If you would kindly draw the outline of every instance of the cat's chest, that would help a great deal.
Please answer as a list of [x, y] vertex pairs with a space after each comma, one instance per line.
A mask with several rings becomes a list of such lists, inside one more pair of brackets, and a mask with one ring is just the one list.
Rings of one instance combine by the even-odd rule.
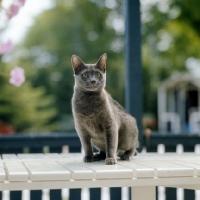
[[87, 97], [75, 98], [73, 100], [73, 112], [77, 115], [81, 115], [89, 119], [94, 118], [95, 118], [96, 115], [101, 112], [101, 111], [106, 109], [106, 103], [105, 99], [98, 97], [89, 97], [85, 96]]
[[99, 114], [97, 114], [93, 115], [93, 114], [89, 116], [86, 116], [79, 114], [78, 113], [77, 118], [79, 125], [80, 126], [87, 130], [87, 133], [89, 133], [91, 137], [92, 138], [101, 137], [99, 136], [103, 134], [103, 129], [102, 125], [99, 120]]

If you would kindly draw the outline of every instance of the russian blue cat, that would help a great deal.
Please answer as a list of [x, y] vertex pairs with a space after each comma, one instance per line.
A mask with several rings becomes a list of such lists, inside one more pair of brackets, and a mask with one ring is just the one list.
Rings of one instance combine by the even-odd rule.
[[[74, 91], [72, 99], [72, 108], [76, 130], [79, 136], [85, 153], [84, 162], [91, 162], [105, 159], [106, 164], [111, 165], [116, 163], [116, 154], [120, 155], [120, 160], [129, 160], [130, 157], [136, 153], [136, 149], [139, 145], [138, 140], [138, 130], [135, 118], [126, 112], [124, 108], [107, 93], [105, 89], [106, 83], [106, 65], [107, 55], [103, 54], [95, 64], [85, 64], [78, 56], [74, 55], [72, 57], [72, 64], [74, 72], [75, 83], [74, 87]], [[100, 151], [94, 155], [92, 147], [94, 147]]]

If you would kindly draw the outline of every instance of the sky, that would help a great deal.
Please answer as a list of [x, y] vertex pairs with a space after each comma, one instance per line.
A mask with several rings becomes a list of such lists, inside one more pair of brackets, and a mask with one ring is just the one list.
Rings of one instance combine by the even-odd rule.
[[[34, 17], [46, 10], [51, 8], [52, 6], [53, 8], [53, 4], [51, 0], [26, 0], [26, 1], [25, 5], [21, 8], [19, 13], [8, 22], [4, 30], [3, 29], [3, 34], [0, 35], [2, 43], [4, 40], [4, 42], [10, 39], [12, 40], [14, 44], [18, 44], [24, 37], [28, 28], [32, 25], [34, 21]], [[2, 5], [5, 9], [9, 7], [9, 5], [15, 0], [3, 0], [3, 1]]]

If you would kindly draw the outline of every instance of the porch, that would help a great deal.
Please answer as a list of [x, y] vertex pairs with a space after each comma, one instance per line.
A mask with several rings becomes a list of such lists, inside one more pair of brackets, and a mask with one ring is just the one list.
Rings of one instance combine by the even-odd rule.
[[[81, 147], [79, 139], [76, 133], [65, 133], [61, 134], [32, 135], [22, 135], [4, 136], [0, 137], [0, 154], [5, 154], [4, 159], [8, 154], [31, 153], [54, 153], [61, 153], [68, 148], [70, 153], [81, 152]], [[85, 186], [91, 189], [67, 189], [61, 190], [64, 186], [57, 188], [47, 188], [48, 190], [39, 190], [35, 188], [37, 190], [23, 191], [10, 191], [10, 200], [27, 200], [27, 195], [30, 200], [41, 199], [41, 200], [50, 199], [65, 199], [62, 197], [67, 197], [71, 200], [80, 199], [88, 199], [92, 200], [95, 199], [125, 200], [131, 199], [131, 191], [126, 187], [130, 186], [130, 180], [121, 181], [114, 181], [108, 179], [108, 184], [104, 184], [104, 188], [95, 188], [98, 187], [102, 187], [102, 185], [94, 185], [96, 184]], [[160, 153], [169, 152], [178, 152], [174, 155], [180, 156], [184, 152], [195, 152], [196, 154], [200, 153], [200, 139], [198, 135], [192, 135], [190, 136], [182, 134], [178, 135], [173, 134], [165, 135], [153, 133], [150, 137], [143, 137], [144, 145], [143, 151], [152, 152], [158, 152], [156, 160], [163, 159]], [[156, 199], [160, 200], [164, 199], [169, 200], [197, 200], [199, 195], [198, 191], [191, 190], [187, 190], [165, 187], [157, 187], [156, 192]], [[1, 200], [5, 199], [9, 192], [1, 192]], [[29, 154], [22, 154], [25, 159]], [[39, 185], [40, 188], [43, 189], [48, 186], [43, 186]], [[152, 183], [152, 187], [160, 184], [156, 184]], [[185, 179], [184, 184], [188, 183]], [[189, 136], [191, 140], [187, 140]], [[49, 195], [47, 194], [49, 190]], [[167, 184], [167, 182], [163, 186]]]

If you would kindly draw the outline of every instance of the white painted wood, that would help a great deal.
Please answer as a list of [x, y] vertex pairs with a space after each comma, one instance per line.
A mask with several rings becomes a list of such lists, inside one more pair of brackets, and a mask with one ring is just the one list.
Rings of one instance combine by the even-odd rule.
[[153, 186], [151, 187], [132, 187], [131, 192], [131, 194], [132, 200], [156, 200], [156, 198], [155, 187]]
[[17, 155], [19, 159], [29, 159], [27, 160], [36, 159], [49, 159], [49, 157], [44, 154], [40, 153], [31, 153], [29, 154], [19, 154]]
[[4, 168], [3, 162], [1, 160], [0, 162], [0, 182], [4, 182], [5, 180], [6, 174]]
[[106, 187], [102, 187], [101, 190], [101, 200], [110, 200], [110, 195], [109, 197], [110, 189], [111, 188]]
[[2, 154], [2, 158], [3, 160], [7, 160], [14, 159], [14, 160], [18, 159], [17, 155], [15, 154]]
[[55, 180], [69, 180], [70, 178], [70, 171], [65, 168], [58, 163], [53, 161], [49, 161], [45, 162], [46, 161], [30, 162], [26, 161], [24, 163], [29, 173], [30, 178], [32, 181], [36, 181]]
[[196, 155], [185, 154], [181, 155], [183, 154], [177, 154], [172, 156], [168, 155], [170, 156], [162, 156], [156, 159], [159, 159], [157, 160], [168, 161], [166, 160], [171, 161], [177, 161], [175, 160], [179, 161], [177, 160], [182, 161], [189, 161], [189, 162], [193, 161], [197, 161], [199, 160], [200, 162], [200, 157]]
[[61, 154], [57, 153], [47, 153], [44, 155], [51, 159], [63, 158]]
[[175, 161], [171, 161], [173, 162], [180, 165], [192, 168], [194, 169], [194, 175], [196, 176], [200, 176], [200, 162], [199, 164], [195, 163], [188, 162], [188, 161], [177, 160]]
[[118, 164], [131, 169], [133, 170], [133, 176], [139, 178], [146, 178], [144, 177], [148, 178], [152, 177], [153, 179], [155, 172], [153, 168], [146, 167], [142, 165], [132, 162], [126, 161], [118, 161]]
[[84, 155], [80, 153], [61, 153], [60, 155], [64, 158], [70, 159], [72, 161], [78, 161], [78, 162], [83, 160]]
[[81, 163], [72, 162], [62, 161], [58, 161], [58, 162], [71, 171], [71, 178], [76, 179], [74, 180], [85, 179], [93, 179], [93, 171], [82, 165], [81, 164]]
[[[148, 153], [134, 157], [131, 161], [118, 161], [118, 164], [114, 165], [105, 165], [105, 162], [82, 163], [83, 154], [69, 154], [27, 154], [23, 155], [21, 154], [17, 157], [13, 155], [5, 155], [3, 160], [0, 160], [0, 192], [1, 190], [50, 189], [73, 188], [111, 187], [130, 187], [145, 188], [157, 186], [197, 189], [200, 189], [199, 182], [200, 184], [200, 175], [199, 171], [200, 161], [200, 156], [195, 154], [176, 154], [172, 153], [160, 154], [155, 154]], [[5, 172], [5, 168], [10, 174], [14, 171], [16, 176], [14, 182]], [[19, 174], [21, 169], [23, 173], [24, 168], [28, 172], [29, 180], [24, 179], [25, 175]]]
[[28, 173], [23, 164], [19, 162], [7, 162], [5, 163], [7, 176], [9, 181], [28, 181]]
[[152, 160], [135, 160], [131, 162], [133, 162], [155, 169], [155, 173], [156, 177], [181, 177], [194, 176], [194, 169], [189, 167], [184, 167], [184, 166], [173, 163], [167, 160], [168, 161]]
[[159, 131], [161, 131], [161, 132], [165, 130], [165, 126], [162, 120], [162, 113], [165, 113], [166, 111], [166, 104], [167, 94], [165, 88], [163, 86], [159, 86], [158, 93], [158, 120], [159, 124], [158, 122]]
[[94, 171], [94, 178], [99, 179], [113, 179], [128, 178], [132, 178], [133, 176], [133, 170], [129, 168], [127, 168], [121, 165], [116, 164], [114, 165], [105, 165], [105, 162], [103, 161], [99, 162], [87, 163], [80, 162], [81, 164]]
[[184, 183], [188, 183], [189, 186], [195, 185], [199, 187], [196, 188], [199, 189], [200, 178], [198, 177], [177, 177], [173, 178], [155, 178], [135, 179], [137, 178], [129, 179], [100, 179], [84, 180], [80, 180], [76, 181], [71, 179], [71, 180], [64, 181], [60, 180], [56, 181], [57, 180], [38, 181], [18, 182], [11, 182], [5, 181], [4, 183], [0, 182], [0, 190], [22, 190], [27, 189], [31, 190], [50, 189], [74, 188], [82, 188], [86, 187], [88, 188], [109, 187], [135, 187], [139, 186], [137, 187], [143, 186], [141, 187], [155, 186], [174, 187], [178, 188], [179, 187], [185, 186]]
[[198, 157], [188, 158], [186, 161], [186, 162], [198, 164], [200, 165], [200, 156]]

